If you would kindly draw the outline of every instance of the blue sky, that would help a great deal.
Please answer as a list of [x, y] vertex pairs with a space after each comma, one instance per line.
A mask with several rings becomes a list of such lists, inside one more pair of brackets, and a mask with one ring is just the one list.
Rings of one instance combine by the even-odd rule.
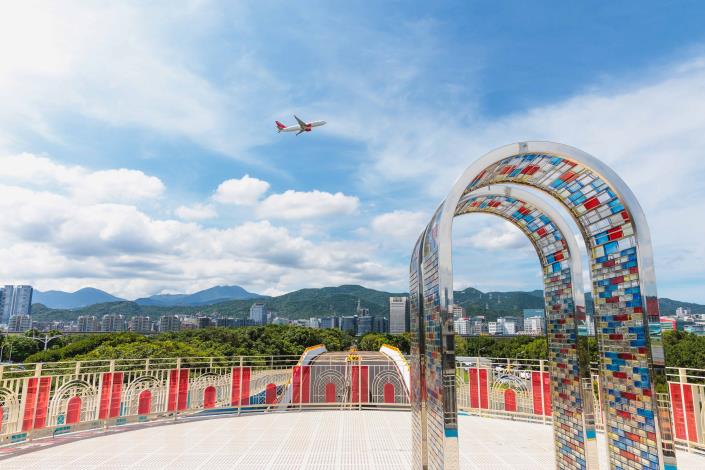
[[[305, 2], [193, 2], [51, 3], [24, 2], [4, 7], [0, 19], [0, 207], [10, 220], [0, 228], [0, 281], [33, 283], [38, 288], [71, 290], [90, 285], [130, 298], [161, 292], [190, 292], [216, 284], [238, 284], [257, 292], [276, 294], [303, 287], [357, 283], [382, 289], [405, 291], [408, 256], [414, 239], [464, 167], [492, 148], [519, 140], [554, 140], [577, 146], [612, 165], [639, 197], [652, 227], [660, 296], [705, 302], [705, 222], [694, 216], [703, 212], [705, 174], [700, 167], [705, 134], [705, 34], [700, 23], [705, 7], [699, 2], [628, 2], [578, 5], [573, 2]], [[539, 265], [529, 244], [515, 229], [486, 215], [458, 219], [455, 230], [456, 289], [471, 285], [484, 290], [540, 289]], [[309, 135], [276, 134], [272, 120], [293, 121], [292, 112], [306, 119], [326, 119], [330, 124]], [[682, 188], [694, 188], [686, 198]]]

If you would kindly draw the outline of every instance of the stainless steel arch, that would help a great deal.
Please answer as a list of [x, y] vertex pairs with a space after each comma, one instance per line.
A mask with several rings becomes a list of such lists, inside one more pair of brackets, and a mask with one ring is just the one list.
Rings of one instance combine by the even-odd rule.
[[[426, 354], [429, 369], [434, 373], [442, 373], [445, 386], [452, 388], [450, 377], [455, 373], [446, 359], [454, 355], [452, 339], [447, 331], [448, 307], [452, 302], [451, 228], [461, 196], [484, 186], [508, 183], [526, 186], [551, 196], [571, 214], [583, 235], [588, 249], [591, 265], [601, 363], [601, 378], [607, 398], [605, 413], [610, 434], [608, 439], [611, 466], [625, 468], [641, 468], [645, 465], [668, 469], [675, 468], [675, 457], [667, 414], [657, 406], [655, 381], [659, 379], [652, 366], [664, 364], [660, 344], [649, 340], [648, 329], [649, 318], [658, 319], [658, 307], [649, 230], [642, 210], [629, 188], [608, 166], [582, 151], [562, 144], [546, 142], [524, 142], [499, 148], [482, 157], [468, 167], [434, 215], [422, 236], [417, 259], [426, 337], [438, 336], [437, 356]], [[455, 400], [454, 390], [444, 390], [440, 400], [444, 415], [445, 430], [453, 431]], [[442, 438], [449, 442], [433, 445], [434, 449], [451, 449], [453, 435]]]
[[[589, 363], [581, 363], [578, 336], [578, 323], [580, 312], [584, 312], [584, 297], [581, 256], [576, 239], [568, 222], [542, 198], [532, 192], [516, 187], [502, 184], [482, 188], [463, 195], [456, 208], [456, 216], [474, 213], [484, 213], [494, 215], [508, 221], [520, 229], [532, 243], [541, 262], [544, 279], [544, 292], [551, 387], [553, 428], [557, 463], [560, 467], [572, 468], [577, 460], [585, 468], [594, 469], [598, 468], [592, 391], [591, 387], [582, 388], [590, 376]], [[560, 265], [560, 271], [552, 269], [557, 259]]]

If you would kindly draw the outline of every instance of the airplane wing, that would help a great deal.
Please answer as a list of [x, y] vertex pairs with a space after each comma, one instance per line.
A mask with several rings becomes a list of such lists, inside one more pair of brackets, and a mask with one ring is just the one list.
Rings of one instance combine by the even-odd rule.
[[305, 131], [303, 129], [299, 131], [296, 133], [297, 136]]
[[301, 129], [304, 129], [306, 127], [306, 123], [299, 118], [295, 115], [294, 116], [299, 125]]

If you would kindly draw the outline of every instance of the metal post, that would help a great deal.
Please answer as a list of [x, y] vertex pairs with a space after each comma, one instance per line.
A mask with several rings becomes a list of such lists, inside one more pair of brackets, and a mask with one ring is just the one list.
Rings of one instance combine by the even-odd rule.
[[176, 372], [177, 376], [176, 387], [176, 398], [174, 418], [175, 422], [177, 420], [179, 413], [179, 394], [180, 390], [181, 368], [181, 358], [179, 357], [176, 362]]
[[358, 410], [362, 410], [362, 397], [361, 393], [362, 389], [361, 385], [362, 381], [362, 361], [361, 356], [358, 362]]
[[[683, 410], [683, 414], [685, 422], [686, 441], [688, 450], [690, 452], [692, 451], [691, 446], [691, 441], [689, 433], [689, 426], [687, 425], [687, 421], [685, 401], [685, 397], [683, 391], [683, 385], [688, 382], [686, 370], [685, 368], [679, 367], [678, 370], [679, 379], [679, 383], [681, 402], [681, 409]], [[676, 422], [675, 421], [672, 417], [672, 422]], [[670, 401], [670, 392], [668, 395]], [[675, 441], [675, 435], [674, 438]]]
[[239, 385], [238, 392], [239, 396], [235, 399], [237, 399], [238, 407], [238, 413], [237, 411], [238, 417], [241, 413], [242, 399], [242, 390], [243, 380], [242, 382], [243, 374], [243, 366], [244, 362], [242, 356], [240, 356], [239, 367]]
[[544, 366], [545, 360], [539, 360], [540, 370], [540, 376], [539, 374], [540, 382], [540, 392], [541, 400], [542, 420], [543, 424], [546, 424], [546, 412], [545, 408], [544, 385]]

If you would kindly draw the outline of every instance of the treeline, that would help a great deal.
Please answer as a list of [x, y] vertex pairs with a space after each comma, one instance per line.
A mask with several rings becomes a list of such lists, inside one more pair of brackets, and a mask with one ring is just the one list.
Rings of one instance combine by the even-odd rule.
[[[44, 346], [29, 338], [21, 336], [8, 336], [6, 341], [13, 346], [12, 357], [13, 362], [49, 362], [70, 360], [119, 359], [139, 359], [151, 357], [197, 357], [251, 355], [300, 355], [306, 347], [324, 343], [329, 351], [348, 350], [353, 344], [354, 338], [340, 330], [328, 329], [314, 329], [296, 326], [265, 325], [267, 326], [236, 328], [210, 328], [160, 334], [153, 336], [147, 336], [135, 333], [109, 333], [84, 336], [67, 336], [56, 339], [45, 352], [40, 349]], [[7, 361], [9, 346], [6, 346], [3, 355]]]
[[[232, 328], [207, 328], [148, 336], [135, 333], [109, 333], [84, 336], [64, 336], [53, 340], [47, 350], [43, 351], [43, 344], [26, 336], [8, 336], [1, 339], [3, 361], [10, 359], [14, 362], [52, 362], [69, 360], [120, 359], [139, 359], [151, 357], [192, 357], [258, 355], [300, 355], [306, 347], [324, 343], [329, 351], [347, 350], [354, 345], [361, 350], [376, 351], [385, 343], [399, 348], [405, 355], [410, 352], [410, 333], [399, 335], [371, 333], [357, 339], [337, 329], [314, 329], [296, 326], [267, 325], [254, 327]], [[455, 346], [456, 356], [476, 356], [525, 359], [546, 359], [548, 350], [546, 338], [519, 336], [508, 338], [498, 338], [489, 336], [466, 338], [457, 336]], [[705, 368], [705, 337], [683, 332], [664, 332], [664, 344], [667, 367]], [[598, 361], [597, 347], [595, 339], [582, 337], [584, 360]]]

